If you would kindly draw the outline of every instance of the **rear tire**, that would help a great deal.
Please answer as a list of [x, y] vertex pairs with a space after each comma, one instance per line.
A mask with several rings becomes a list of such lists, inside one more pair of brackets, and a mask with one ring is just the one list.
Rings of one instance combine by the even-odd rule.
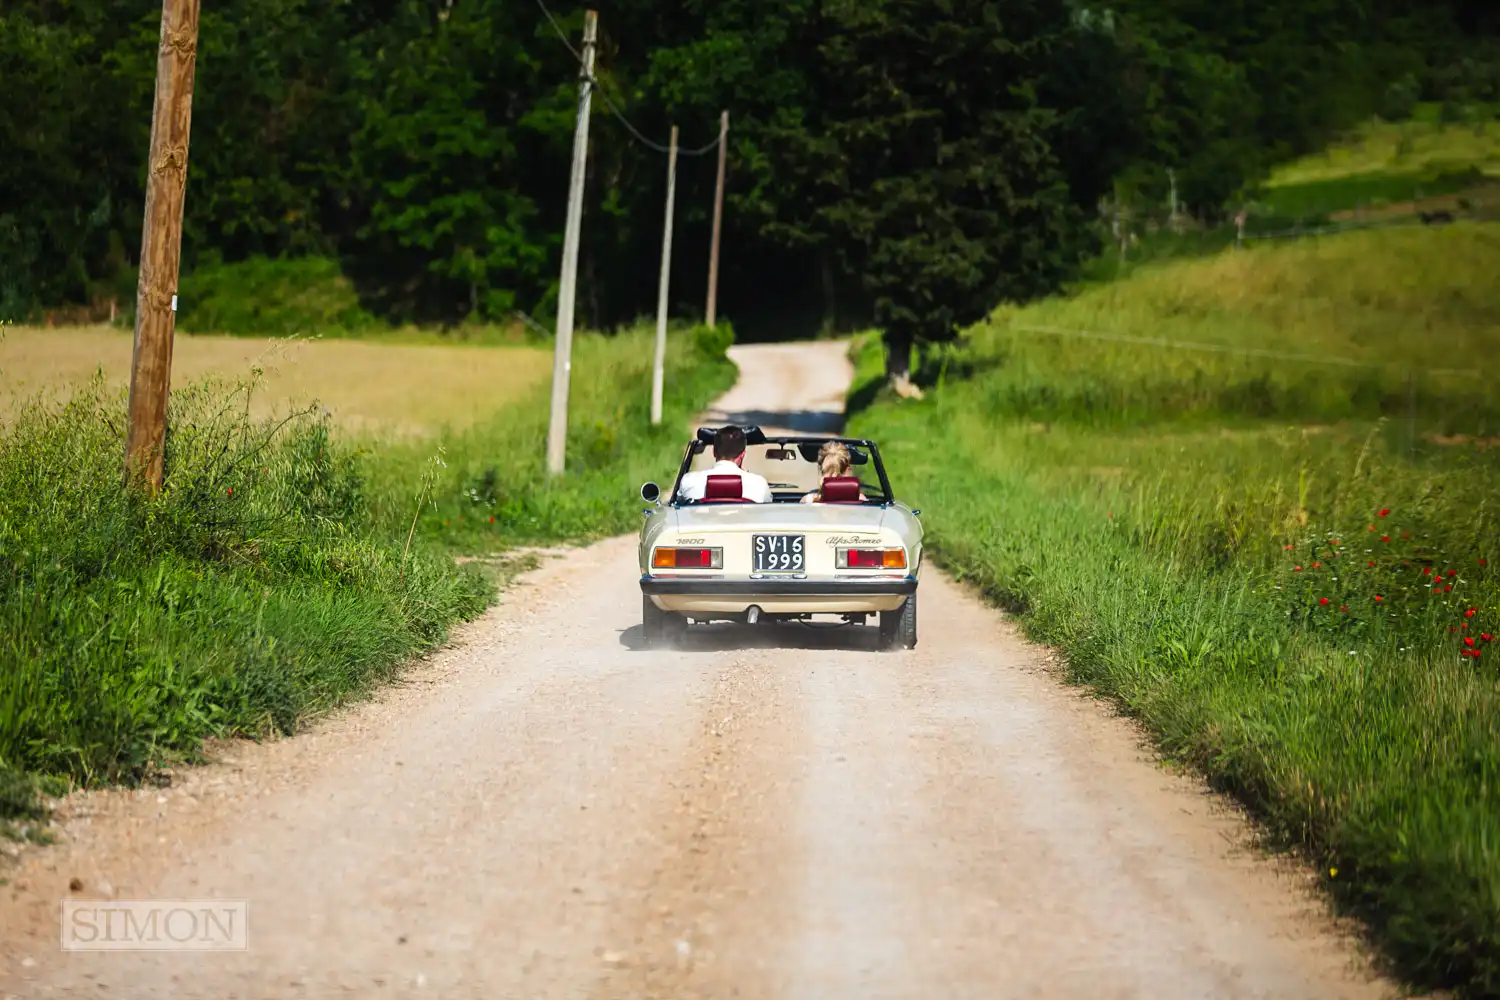
[[883, 648], [888, 650], [911, 649], [917, 645], [917, 625], [916, 621], [917, 605], [916, 593], [914, 592], [906, 598], [901, 607], [895, 610], [880, 612], [879, 625], [881, 644]]
[[682, 615], [658, 609], [648, 596], [643, 595], [643, 603], [642, 618], [644, 639], [646, 648], [660, 648], [672, 645], [678, 637], [685, 633], [687, 626], [686, 620]]

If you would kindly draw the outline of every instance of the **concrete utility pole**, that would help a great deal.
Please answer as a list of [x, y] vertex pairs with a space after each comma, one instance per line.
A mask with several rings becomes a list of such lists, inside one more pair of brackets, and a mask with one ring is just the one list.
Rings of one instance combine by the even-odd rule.
[[719, 251], [726, 169], [728, 114], [726, 110], [721, 113], [721, 128], [718, 149], [718, 169], [713, 222], [706, 316], [707, 325], [712, 328], [716, 322], [716, 307]]
[[662, 415], [664, 372], [671, 258], [675, 189], [675, 179], [678, 145], [678, 127], [673, 125], [670, 137], [664, 231], [660, 270], [657, 324], [651, 406], [651, 425], [660, 425]]
[[588, 132], [597, 27], [597, 11], [589, 10], [585, 13], [583, 57], [570, 186], [559, 293], [547, 457], [549, 473], [555, 476], [564, 472], [572, 338], [576, 295], [576, 278], [584, 185], [586, 173]]
[[177, 296], [191, 111], [199, 17], [199, 0], [163, 0], [158, 60], [149, 155], [126, 436], [125, 477], [126, 487], [139, 486], [154, 496], [162, 487], [164, 446]]

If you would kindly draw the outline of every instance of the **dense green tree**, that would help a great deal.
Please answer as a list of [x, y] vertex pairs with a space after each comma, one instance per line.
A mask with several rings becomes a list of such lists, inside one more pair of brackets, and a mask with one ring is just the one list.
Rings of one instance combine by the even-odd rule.
[[[713, 137], [721, 109], [732, 111], [720, 308], [745, 332], [880, 322], [901, 357], [905, 340], [941, 338], [1004, 298], [1044, 293], [1066, 275], [1101, 194], [1164, 204], [1169, 169], [1188, 208], [1207, 217], [1221, 213], [1279, 157], [1315, 147], [1334, 131], [1370, 113], [1400, 114], [1415, 102], [1500, 100], [1500, 16], [1482, 0], [1265, 0], [1255, 4], [1196, 0], [618, 0], [602, 10], [598, 76], [609, 102], [596, 98], [580, 277], [580, 319], [606, 327], [654, 308], [665, 160], [657, 148], [676, 122], [688, 147]], [[516, 308], [547, 315], [555, 302], [578, 66], [536, 3], [492, 0], [217, 0], [203, 10], [183, 251], [183, 268], [259, 255], [335, 255], [369, 307], [393, 319], [499, 318]], [[138, 246], [160, 13], [160, 0], [8, 0], [0, 18], [0, 315], [127, 290]], [[680, 162], [673, 309], [680, 314], [701, 304], [715, 164], [711, 154]], [[582, 11], [554, 3], [556, 15], [575, 45]], [[649, 142], [620, 125], [618, 109]]]
[[874, 320], [885, 333], [889, 374], [904, 379], [913, 343], [951, 338], [960, 325], [977, 321], [1000, 300], [1050, 291], [1070, 269], [1069, 252], [1077, 248], [1080, 216], [1051, 142], [1059, 134], [1059, 112], [1040, 103], [1042, 84], [1077, 36], [1067, 8], [1060, 0], [1014, 0], [1004, 5], [976, 0], [945, 0], [925, 4], [919, 17], [904, 0], [863, 0], [842, 6], [841, 29], [822, 45], [821, 88], [829, 110], [822, 127], [832, 144], [827, 195], [816, 215], [833, 240], [845, 273], [859, 276], [874, 305]]

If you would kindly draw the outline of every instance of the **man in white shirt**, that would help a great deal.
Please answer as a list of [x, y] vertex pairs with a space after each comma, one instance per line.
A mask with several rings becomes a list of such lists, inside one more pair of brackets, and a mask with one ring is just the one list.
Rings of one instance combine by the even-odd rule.
[[747, 445], [744, 430], [735, 426], [724, 426], [717, 431], [713, 447], [716, 464], [708, 469], [685, 473], [679, 482], [678, 495], [684, 499], [702, 499], [705, 493], [707, 478], [711, 475], [736, 475], [742, 478], [742, 493], [744, 497], [758, 503], [770, 503], [774, 499], [767, 480], [762, 476], [742, 469]]

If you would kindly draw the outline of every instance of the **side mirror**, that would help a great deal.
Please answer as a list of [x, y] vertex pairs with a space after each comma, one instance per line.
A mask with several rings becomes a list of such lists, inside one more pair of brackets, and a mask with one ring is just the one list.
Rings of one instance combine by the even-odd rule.
[[922, 513], [920, 509], [915, 509], [911, 512], [913, 516], [918, 516]]
[[641, 488], [640, 493], [642, 497], [646, 502], [653, 503], [657, 502], [660, 496], [660, 488], [655, 482], [647, 482]]

